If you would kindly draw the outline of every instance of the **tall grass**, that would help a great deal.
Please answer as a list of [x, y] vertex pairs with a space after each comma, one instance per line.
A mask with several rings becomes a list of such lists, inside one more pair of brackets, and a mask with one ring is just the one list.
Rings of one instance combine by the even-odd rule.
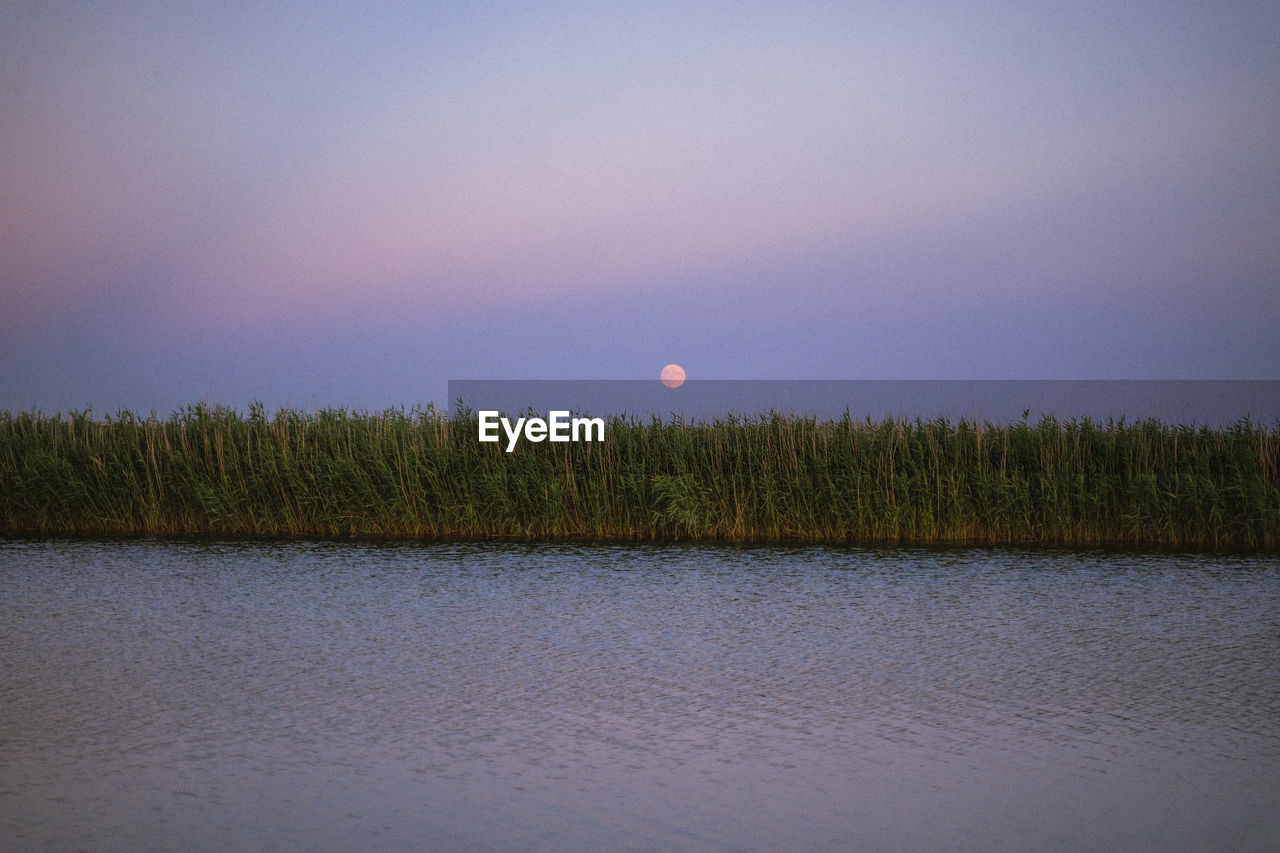
[[513, 453], [477, 440], [477, 422], [465, 413], [447, 416], [433, 409], [366, 414], [335, 410], [267, 413], [257, 404], [246, 415], [220, 407], [193, 406], [165, 419], [132, 415], [0, 413], [0, 534], [182, 534], [463, 538], [530, 537], [621, 539], [797, 540], [842, 542], [1135, 544], [1147, 546], [1270, 549], [1280, 546], [1280, 424], [1261, 426], [1245, 421], [1220, 430], [1143, 422], [1043, 421], [1002, 426], [946, 421], [824, 421], [776, 416], [704, 423], [612, 419], [604, 443], [520, 443]]

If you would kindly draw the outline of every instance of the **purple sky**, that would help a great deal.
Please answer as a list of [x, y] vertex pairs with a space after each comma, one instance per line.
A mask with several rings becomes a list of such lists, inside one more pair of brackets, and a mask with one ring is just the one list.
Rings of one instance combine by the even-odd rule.
[[448, 378], [646, 378], [677, 361], [695, 378], [1280, 378], [1280, 4], [1269, 2], [794, 3], [474, 3], [9, 3], [0, 37], [0, 409], [169, 409], [194, 402], [371, 408], [443, 401]]

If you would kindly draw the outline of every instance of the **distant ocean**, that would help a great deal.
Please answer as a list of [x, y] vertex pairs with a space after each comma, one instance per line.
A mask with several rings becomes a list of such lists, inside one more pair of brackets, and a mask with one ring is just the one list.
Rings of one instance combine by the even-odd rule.
[[728, 416], [753, 417], [771, 413], [839, 420], [846, 412], [854, 419], [946, 419], [999, 424], [1052, 416], [1061, 420], [1090, 418], [1096, 421], [1158, 419], [1167, 423], [1222, 427], [1246, 418], [1267, 426], [1280, 419], [1280, 380], [691, 380], [674, 389], [653, 380], [451, 380], [448, 384], [450, 406], [474, 410], [498, 410], [509, 415], [567, 410], [581, 415], [703, 420]]

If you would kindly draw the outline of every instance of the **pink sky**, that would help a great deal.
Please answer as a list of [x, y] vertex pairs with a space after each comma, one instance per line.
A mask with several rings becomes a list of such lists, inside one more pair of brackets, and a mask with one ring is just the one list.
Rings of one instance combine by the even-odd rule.
[[606, 11], [555, 4], [494, 4], [463, 14], [411, 4], [286, 4], [239, 12], [139, 3], [62, 13], [52, 6], [21, 12], [0, 38], [0, 168], [0, 406], [169, 408], [199, 399], [377, 407], [441, 399], [448, 377], [644, 377], [677, 360], [699, 377], [953, 378], [1278, 378], [1280, 358], [1273, 318], [1280, 315], [1280, 53], [1280, 15], [1272, 4], [1110, 3], [1039, 10], [1020, 4], [898, 4], [875, 14], [847, 4], [646, 4]]

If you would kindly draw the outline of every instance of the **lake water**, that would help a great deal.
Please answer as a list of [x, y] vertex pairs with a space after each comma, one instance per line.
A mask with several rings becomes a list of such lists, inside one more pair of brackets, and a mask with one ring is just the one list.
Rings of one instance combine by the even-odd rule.
[[867, 549], [662, 546], [0, 540], [0, 848], [24, 849], [465, 850], [943, 850], [1272, 850], [1280, 848], [1280, 557], [1144, 554], [1108, 551]]

